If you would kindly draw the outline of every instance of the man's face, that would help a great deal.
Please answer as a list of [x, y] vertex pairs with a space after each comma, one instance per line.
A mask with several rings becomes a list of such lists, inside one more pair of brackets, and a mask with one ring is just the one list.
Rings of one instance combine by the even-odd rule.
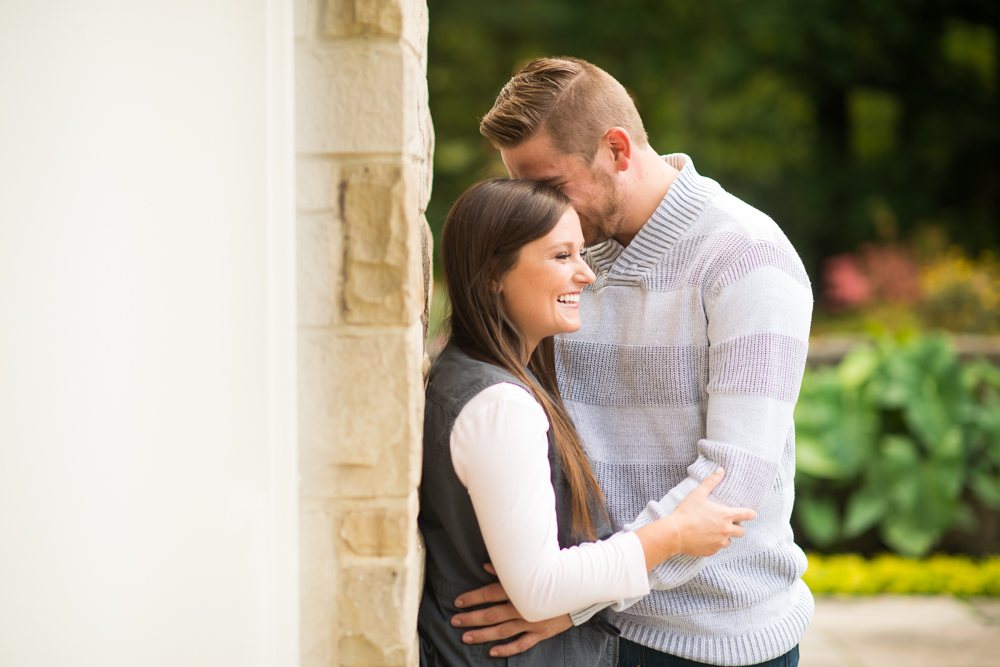
[[548, 135], [543, 132], [539, 132], [515, 148], [501, 149], [501, 157], [512, 179], [539, 181], [552, 186], [568, 197], [579, 216], [586, 246], [592, 246], [614, 236], [624, 223], [625, 204], [623, 195], [610, 166], [602, 163], [600, 151], [593, 165], [588, 165], [578, 156], [564, 154], [554, 148]]

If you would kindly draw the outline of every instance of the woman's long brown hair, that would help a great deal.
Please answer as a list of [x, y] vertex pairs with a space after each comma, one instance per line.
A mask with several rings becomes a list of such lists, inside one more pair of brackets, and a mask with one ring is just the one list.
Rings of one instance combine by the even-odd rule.
[[527, 352], [526, 338], [504, 311], [497, 287], [506, 273], [515, 267], [523, 246], [550, 233], [570, 204], [569, 200], [556, 190], [538, 183], [497, 178], [481, 182], [466, 191], [453, 206], [446, 220], [442, 237], [442, 251], [446, 286], [451, 300], [451, 339], [465, 354], [506, 370], [529, 389], [548, 417], [560, 462], [570, 489], [573, 533], [595, 541], [594, 510], [607, 517], [603, 495], [583, 450], [581, 440], [561, 400], [556, 379], [553, 338], [545, 338], [532, 353], [527, 366], [538, 382], [526, 371], [523, 361]]

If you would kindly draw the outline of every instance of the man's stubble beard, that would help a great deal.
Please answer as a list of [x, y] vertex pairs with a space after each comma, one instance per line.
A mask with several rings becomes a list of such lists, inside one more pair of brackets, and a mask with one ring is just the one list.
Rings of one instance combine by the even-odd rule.
[[590, 207], [584, 212], [585, 224], [582, 224], [585, 246], [590, 247], [603, 242], [613, 237], [620, 230], [624, 223], [625, 209], [625, 198], [618, 188], [617, 183], [611, 175], [599, 167], [595, 167], [592, 171], [604, 201], [599, 204], [599, 209]]

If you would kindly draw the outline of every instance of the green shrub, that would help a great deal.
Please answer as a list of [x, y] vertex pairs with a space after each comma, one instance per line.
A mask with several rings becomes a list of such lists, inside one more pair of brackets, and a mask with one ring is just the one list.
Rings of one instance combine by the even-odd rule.
[[881, 555], [869, 560], [853, 554], [825, 556], [809, 553], [809, 566], [803, 578], [815, 594], [831, 594], [870, 595], [880, 593], [905, 594], [952, 594], [958, 596], [1000, 596], [1000, 556], [976, 562], [971, 558], [935, 555], [925, 560], [913, 560], [890, 554]]
[[989, 508], [1000, 509], [1000, 369], [984, 361], [961, 364], [946, 336], [929, 335], [904, 339], [883, 338], [873, 345], [854, 348], [838, 366], [807, 370], [795, 414], [797, 453], [795, 518], [812, 544], [822, 549], [875, 529], [883, 543], [900, 554], [916, 558], [929, 552], [949, 528], [976, 529], [976, 518], [966, 501], [971, 497]]

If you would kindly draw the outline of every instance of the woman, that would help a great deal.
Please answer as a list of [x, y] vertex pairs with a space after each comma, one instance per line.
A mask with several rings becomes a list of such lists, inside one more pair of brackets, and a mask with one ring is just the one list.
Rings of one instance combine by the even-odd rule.
[[[490, 561], [514, 606], [528, 622], [574, 613], [575, 620], [587, 619], [587, 607], [613, 600], [617, 609], [650, 591], [646, 572], [679, 552], [695, 556], [711, 555], [744, 532], [737, 522], [754, 518], [753, 511], [724, 508], [706, 499], [722, 477], [721, 470], [709, 478], [668, 516], [636, 531], [612, 535], [602, 495], [575, 430], [559, 397], [554, 365], [553, 336], [579, 329], [578, 295], [595, 277], [581, 255], [583, 240], [578, 217], [563, 195], [539, 183], [493, 179], [477, 184], [461, 196], [448, 215], [443, 234], [443, 260], [446, 284], [452, 302], [451, 339], [429, 373], [425, 413], [423, 473], [419, 522], [426, 544], [426, 579], [418, 620], [422, 666], [502, 664], [491, 645], [467, 645], [450, 622], [458, 595], [495, 581], [482, 566]], [[599, 665], [614, 661], [613, 628], [604, 609], [581, 624], [544, 641], [517, 656], [518, 665]]]

